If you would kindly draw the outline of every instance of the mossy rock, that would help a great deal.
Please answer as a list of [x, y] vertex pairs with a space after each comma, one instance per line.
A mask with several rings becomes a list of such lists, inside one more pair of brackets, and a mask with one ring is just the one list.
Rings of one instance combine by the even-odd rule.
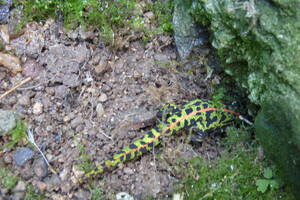
[[300, 180], [299, 182], [300, 174], [300, 111], [299, 107], [300, 103], [300, 99], [289, 97], [280, 97], [278, 98], [272, 99], [263, 105], [261, 110], [256, 118], [255, 124], [257, 135], [267, 154], [277, 165], [281, 176], [294, 192], [296, 197], [300, 197]]
[[300, 91], [300, 2], [297, 0], [265, 0], [257, 1], [251, 0], [247, 1], [225, 0], [194, 0], [191, 12], [198, 22], [209, 27], [212, 34], [212, 44], [216, 49], [225, 69], [248, 94], [249, 100], [262, 107], [255, 121], [256, 133], [266, 152], [270, 157], [280, 168], [282, 176], [294, 191], [295, 195], [300, 196], [298, 189], [300, 185]]

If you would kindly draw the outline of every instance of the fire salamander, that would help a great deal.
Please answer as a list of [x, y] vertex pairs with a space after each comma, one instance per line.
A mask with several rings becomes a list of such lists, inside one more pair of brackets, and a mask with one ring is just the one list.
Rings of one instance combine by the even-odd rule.
[[90, 178], [102, 173], [107, 170], [118, 165], [120, 163], [134, 159], [151, 150], [160, 143], [162, 138], [165, 136], [169, 136], [179, 132], [181, 130], [185, 130], [196, 133], [198, 138], [202, 138], [210, 132], [226, 126], [236, 119], [239, 118], [247, 123], [252, 124], [238, 113], [232, 110], [226, 109], [224, 105], [219, 104], [217, 105], [211, 101], [196, 99], [185, 104], [182, 108], [178, 108], [176, 105], [170, 104], [165, 105], [160, 111], [158, 115], [162, 118], [160, 123], [145, 134], [142, 138], [137, 140], [117, 153], [111, 158], [105, 161], [94, 169], [84, 175], [84, 178]]

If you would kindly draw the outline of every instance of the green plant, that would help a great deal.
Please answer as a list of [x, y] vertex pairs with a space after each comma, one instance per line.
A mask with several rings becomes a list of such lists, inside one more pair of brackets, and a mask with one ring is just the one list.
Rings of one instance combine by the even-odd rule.
[[261, 176], [261, 170], [266, 168], [269, 164], [265, 161], [258, 161], [256, 158], [257, 154], [257, 143], [250, 140], [253, 140], [247, 136], [250, 135], [248, 130], [244, 128], [238, 129], [231, 128], [227, 131], [229, 136], [222, 140], [230, 140], [223, 143], [224, 149], [220, 154], [220, 157], [214, 160], [208, 161], [202, 158], [197, 157], [190, 160], [188, 166], [188, 170], [184, 169], [185, 176], [178, 190], [179, 193], [184, 193], [185, 199], [194, 200], [204, 199], [207, 200], [252, 199], [257, 199], [261, 200], [270, 199], [293, 199], [291, 194], [285, 191], [275, 190], [266, 190], [263, 194], [258, 190], [257, 181], [261, 184], [265, 184], [264, 181], [267, 180], [267, 186], [277, 188], [277, 186], [273, 179], [273, 172], [270, 177], [270, 171], [266, 169], [265, 180], [262, 182], [256, 179]]
[[75, 159], [76, 160], [80, 162], [80, 164], [78, 166], [80, 169], [86, 172], [91, 171], [93, 168], [93, 164], [90, 160], [91, 156], [88, 154], [86, 152], [83, 145], [82, 144], [78, 144], [79, 152], [80, 153], [80, 157]]
[[20, 120], [18, 120], [16, 126], [13, 130], [9, 132], [8, 137], [9, 135], [10, 139], [9, 143], [6, 144], [1, 147], [0, 146], [0, 150], [6, 148], [14, 148], [17, 143], [21, 141], [26, 140], [26, 132], [27, 128], [24, 121]]
[[[21, 0], [14, 3], [17, 5], [22, 5], [24, 14], [23, 21], [23, 25], [29, 21], [43, 21], [48, 18], [63, 19], [65, 26], [69, 29], [77, 28], [79, 25], [85, 29], [98, 30], [101, 36], [106, 42], [111, 43], [113, 42], [117, 34], [123, 35], [121, 28], [130, 28], [132, 32], [140, 31], [144, 32], [144, 39], [147, 40], [156, 34], [167, 32], [171, 32], [172, 28], [171, 17], [172, 17], [173, 1], [156, 1], [153, 3], [147, 3], [146, 8], [138, 4], [140, 2], [136, 0], [118, 0], [114, 1], [106, 0], [87, 0], [83, 1], [79, 0], [63, 0], [65, 1], [57, 0]], [[154, 30], [149, 30], [145, 27], [144, 22], [143, 11], [146, 9], [154, 13], [154, 21], [150, 21], [158, 27]], [[129, 34], [127, 30], [125, 34]]]
[[11, 174], [9, 170], [2, 168], [0, 170], [0, 181], [1, 187], [5, 188], [9, 190], [13, 189], [15, 186], [18, 180], [18, 177]]
[[263, 193], [265, 193], [269, 187], [272, 191], [273, 190], [279, 189], [280, 185], [280, 184], [279, 180], [273, 179], [273, 172], [271, 168], [265, 168], [263, 174], [264, 179], [258, 179], [256, 180], [257, 190]]
[[100, 188], [94, 185], [91, 185], [89, 189], [90, 189], [91, 195], [91, 200], [101, 200], [105, 199], [103, 196], [103, 194]]
[[24, 199], [25, 200], [42, 200], [46, 198], [47, 197], [43, 194], [39, 193], [35, 191], [33, 186], [32, 185], [28, 185], [26, 188], [26, 193]]

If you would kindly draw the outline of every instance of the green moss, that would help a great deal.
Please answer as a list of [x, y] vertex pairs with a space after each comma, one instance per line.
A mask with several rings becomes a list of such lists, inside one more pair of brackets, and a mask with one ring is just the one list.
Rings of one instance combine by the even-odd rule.
[[18, 120], [16, 126], [13, 130], [9, 132], [8, 137], [9, 135], [10, 139], [9, 143], [6, 144], [1, 147], [0, 146], [0, 150], [6, 148], [15, 148], [16, 144], [17, 144], [22, 141], [26, 140], [26, 134], [27, 128], [24, 121], [20, 120]]
[[280, 170], [281, 177], [294, 189], [295, 196], [299, 196], [299, 185], [300, 173], [299, 175], [300, 161], [298, 158], [300, 153], [300, 126], [299, 122], [300, 116], [300, 52], [299, 54], [300, 35], [299, 31], [300, 25], [300, 20], [299, 1], [293, 0], [256, 1], [214, 0], [195, 0], [191, 11], [198, 22], [207, 25], [212, 34], [212, 44], [216, 49], [224, 67], [226, 72], [232, 76], [240, 87], [245, 89], [248, 93], [248, 98], [254, 103], [262, 107], [255, 122], [256, 132], [267, 154], [277, 165]]
[[0, 168], [0, 181], [1, 187], [5, 188], [9, 190], [13, 189], [15, 187], [18, 180], [18, 177], [14, 175], [11, 174], [10, 171], [4, 168]]
[[35, 190], [33, 186], [32, 185], [28, 185], [26, 189], [26, 193], [24, 199], [25, 200], [41, 200], [46, 199], [46, 196], [45, 195], [40, 193], [36, 191]]
[[[142, 7], [137, 0], [119, 0], [115, 1], [105, 0], [88, 0], [84, 1], [78, 0], [67, 0], [63, 1], [59, 0], [46, 0], [42, 1], [38, 0], [22, 0], [14, 4], [18, 5], [22, 5], [24, 14], [23, 20], [23, 24], [29, 21], [43, 21], [49, 18], [62, 19], [66, 27], [70, 29], [76, 28], [80, 25], [85, 28], [92, 29], [100, 31], [101, 37], [108, 42], [113, 42], [115, 35], [123, 28], [129, 28], [133, 31], [140, 31], [144, 32], [146, 38], [150, 38], [154, 35], [160, 33], [172, 31], [171, 17], [172, 5], [172, 1], [156, 1], [153, 3], [147, 3], [147, 6]], [[149, 30], [145, 27], [144, 20], [142, 13], [148, 10], [153, 12], [155, 17], [151, 23], [155, 24], [159, 27], [155, 30]]]
[[[263, 192], [258, 191], [257, 180], [265, 179], [264, 172], [266, 168], [270, 165], [268, 161], [258, 161], [257, 156], [258, 152], [256, 143], [249, 139], [251, 132], [244, 128], [239, 129], [231, 128], [227, 131], [228, 136], [223, 143], [225, 150], [221, 152], [220, 157], [212, 161], [208, 161], [201, 158], [193, 158], [190, 162], [187, 169], [184, 170], [186, 176], [180, 187], [179, 192], [184, 194], [184, 199], [195, 200], [203, 199], [214, 200], [247, 199], [251, 200], [253, 199], [264, 200], [283, 199], [288, 200], [293, 198], [290, 193], [274, 188], [273, 189], [269, 188]], [[276, 180], [274, 179], [270, 179], [277, 176], [273, 174], [277, 169], [272, 168], [273, 175], [272, 176], [269, 180]]]
[[80, 165], [79, 163], [78, 167], [85, 172], [88, 172], [92, 170], [93, 168], [93, 163], [94, 162], [90, 161], [91, 155], [88, 154], [84, 148], [85, 147], [81, 144], [78, 144], [79, 154], [80, 152], [80, 157], [75, 159], [76, 160], [80, 162]]

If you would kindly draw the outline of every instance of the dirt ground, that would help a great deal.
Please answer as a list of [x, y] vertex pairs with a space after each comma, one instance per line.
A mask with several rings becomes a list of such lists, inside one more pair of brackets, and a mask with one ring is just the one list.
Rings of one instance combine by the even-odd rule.
[[[44, 25], [33, 23], [28, 24], [25, 32], [11, 41], [7, 46], [23, 63], [22, 73], [14, 74], [8, 69], [0, 67], [0, 94], [28, 76], [33, 77], [31, 81], [3, 99], [0, 104], [1, 108], [5, 109], [16, 110], [32, 130], [37, 143], [43, 151], [57, 174], [47, 170], [43, 173], [44, 168], [39, 165], [40, 155], [36, 149], [34, 158], [21, 167], [16, 166], [11, 158], [16, 150], [6, 150], [1, 158], [7, 167], [33, 185], [35, 189], [45, 194], [48, 199], [89, 199], [91, 194], [88, 183], [79, 186], [76, 176], [82, 172], [75, 167], [82, 163], [78, 159], [81, 155], [80, 150], [84, 149], [91, 161], [96, 164], [109, 157], [126, 145], [138, 138], [157, 123], [155, 116], [158, 108], [166, 103], [182, 104], [192, 99], [199, 98], [208, 98], [211, 91], [209, 83], [218, 78], [214, 76], [207, 79], [207, 72], [204, 64], [209, 54], [208, 48], [203, 48], [199, 57], [193, 61], [187, 62], [179, 62], [173, 40], [171, 36], [158, 36], [146, 44], [137, 36], [124, 41], [115, 48], [100, 41], [94, 32], [84, 32], [79, 29], [75, 31], [66, 31], [53, 20], [49, 20]], [[218, 152], [216, 145], [211, 141], [205, 142], [202, 146], [189, 144], [186, 136], [182, 134], [168, 139], [153, 151], [135, 160], [122, 164], [115, 169], [95, 179], [95, 184], [101, 188], [106, 199], [114, 199], [116, 192], [126, 192], [138, 199], [144, 199], [149, 196], [159, 199], [168, 197], [174, 190], [174, 185], [184, 174], [178, 168], [178, 158], [190, 158], [195, 156], [214, 157]], [[2, 138], [0, 144], [7, 142]], [[13, 195], [7, 192], [6, 197]]]

